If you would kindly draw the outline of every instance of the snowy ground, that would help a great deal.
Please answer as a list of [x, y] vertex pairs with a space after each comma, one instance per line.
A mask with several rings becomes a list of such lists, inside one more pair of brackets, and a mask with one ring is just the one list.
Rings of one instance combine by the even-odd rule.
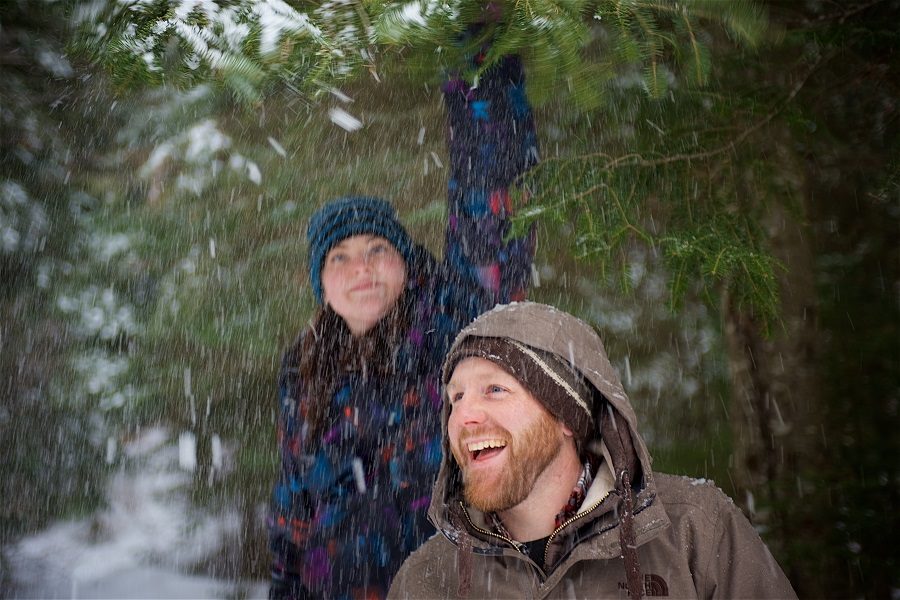
[[219, 550], [240, 522], [238, 514], [212, 516], [192, 510], [187, 497], [190, 474], [179, 466], [184, 463], [183, 450], [164, 428], [154, 428], [147, 431], [124, 448], [124, 468], [111, 479], [108, 490], [108, 508], [80, 521], [60, 522], [23, 540], [4, 551], [7, 556], [13, 588], [6, 593], [11, 598], [265, 598], [267, 591], [265, 582], [246, 582], [242, 584], [189, 574], [195, 566]]

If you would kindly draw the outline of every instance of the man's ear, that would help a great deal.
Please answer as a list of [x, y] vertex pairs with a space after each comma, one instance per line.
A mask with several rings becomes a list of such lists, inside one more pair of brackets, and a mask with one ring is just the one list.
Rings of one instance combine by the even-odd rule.
[[571, 429], [567, 426], [561, 421], [560, 420], [560, 425], [563, 432], [567, 437], [574, 437], [574, 434]]

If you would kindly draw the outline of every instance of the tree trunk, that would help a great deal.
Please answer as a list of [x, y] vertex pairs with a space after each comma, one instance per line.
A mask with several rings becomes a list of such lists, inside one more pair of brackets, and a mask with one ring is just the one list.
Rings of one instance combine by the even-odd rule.
[[[812, 241], [804, 216], [797, 214], [783, 202], [769, 198], [764, 222], [773, 255], [785, 266], [779, 277], [781, 320], [773, 325], [769, 334], [755, 316], [726, 296], [723, 303], [724, 328], [732, 382], [732, 407], [730, 415], [733, 437], [732, 471], [739, 502], [761, 532], [800, 594], [818, 596], [822, 594], [808, 569], [800, 567], [804, 549], [821, 538], [822, 532], [806, 526], [803, 514], [804, 497], [813, 493], [817, 456], [821, 456], [822, 436], [822, 415], [817, 370], [818, 334]], [[787, 172], [802, 172], [783, 145], [779, 149]], [[803, 192], [795, 182], [791, 185], [800, 196]]]

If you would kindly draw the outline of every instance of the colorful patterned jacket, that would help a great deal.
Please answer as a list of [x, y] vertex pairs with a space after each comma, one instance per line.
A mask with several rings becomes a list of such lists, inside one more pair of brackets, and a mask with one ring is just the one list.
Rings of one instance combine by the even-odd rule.
[[408, 265], [409, 289], [416, 294], [412, 322], [394, 358], [401, 372], [390, 377], [356, 371], [346, 373], [333, 396], [322, 435], [308, 440], [298, 406], [302, 405], [306, 388], [297, 371], [299, 342], [285, 353], [280, 378], [280, 417], [277, 425], [282, 468], [273, 493], [273, 509], [270, 519], [270, 543], [273, 554], [271, 597], [379, 598], [385, 596], [395, 573], [405, 558], [434, 532], [426, 517], [432, 487], [441, 459], [439, 370], [444, 354], [458, 331], [473, 318], [496, 303], [522, 298], [531, 278], [534, 237], [504, 241], [512, 208], [508, 190], [516, 178], [537, 161], [536, 138], [520, 60], [510, 56], [483, 76], [476, 90], [459, 78], [452, 78], [442, 86], [449, 115], [450, 178], [448, 188], [449, 209], [444, 260], [439, 263], [427, 253], [420, 265]]

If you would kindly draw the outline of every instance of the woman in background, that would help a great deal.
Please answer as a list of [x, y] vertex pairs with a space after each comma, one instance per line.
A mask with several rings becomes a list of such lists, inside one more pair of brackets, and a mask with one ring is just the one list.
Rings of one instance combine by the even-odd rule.
[[[308, 231], [310, 281], [320, 309], [284, 356], [280, 378], [280, 415], [278, 425], [281, 465], [269, 523], [273, 562], [270, 598], [383, 598], [403, 559], [435, 531], [426, 519], [432, 485], [441, 459], [439, 370], [444, 354], [460, 328], [497, 303], [523, 298], [531, 273], [534, 236], [505, 241], [512, 209], [508, 187], [537, 160], [536, 139], [520, 59], [508, 56], [482, 76], [477, 89], [455, 76], [443, 85], [449, 120], [450, 172], [445, 250], [441, 263], [412, 241], [388, 202], [371, 197], [346, 197], [324, 205], [311, 219]], [[473, 58], [479, 65], [484, 53]]]

